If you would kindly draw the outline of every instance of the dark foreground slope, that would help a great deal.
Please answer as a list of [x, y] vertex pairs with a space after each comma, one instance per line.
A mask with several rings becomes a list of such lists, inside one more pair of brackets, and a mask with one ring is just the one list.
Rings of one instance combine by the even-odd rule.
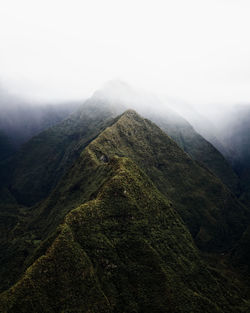
[[94, 199], [82, 205], [68, 213], [55, 238], [45, 254], [38, 258], [27, 270], [23, 276], [12, 288], [1, 295], [0, 302], [0, 311], [8, 313], [53, 312], [151, 312], [189, 313], [194, 312], [220, 313], [227, 312], [246, 312], [248, 303], [238, 295], [240, 291], [217, 273], [212, 274], [201, 260], [190, 235], [177, 213], [172, 209], [170, 203], [162, 195], [148, 178], [133, 162], [126, 158], [114, 157], [105, 162], [93, 145], [83, 153], [82, 158], [87, 158], [94, 168], [106, 168], [108, 178]]

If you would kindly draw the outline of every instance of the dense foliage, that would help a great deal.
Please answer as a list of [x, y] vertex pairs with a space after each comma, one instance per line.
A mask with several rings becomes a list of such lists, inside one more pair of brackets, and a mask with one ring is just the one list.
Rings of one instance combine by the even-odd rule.
[[[99, 163], [99, 167], [109, 167], [112, 174], [99, 191], [96, 199], [86, 203], [71, 211], [59, 229], [59, 233], [45, 254], [38, 258], [26, 272], [19, 282], [1, 296], [0, 308], [2, 312], [148, 312], [226, 312], [243, 312], [245, 304], [240, 298], [232, 285], [218, 274], [213, 275], [202, 261], [190, 235], [177, 213], [172, 209], [170, 204], [161, 194], [143, 172], [129, 159], [114, 157], [106, 164]], [[90, 153], [87, 157], [93, 158], [95, 164], [100, 156]]]
[[[249, 235], [244, 231], [249, 223], [249, 212], [215, 174], [202, 163], [195, 161], [176, 144], [168, 135], [152, 122], [139, 116], [135, 111], [129, 110], [117, 117], [114, 108], [89, 101], [82, 108], [63, 122], [33, 138], [12, 160], [4, 164], [1, 174], [8, 183], [2, 185], [0, 209], [0, 269], [1, 281], [0, 312], [7, 312], [190, 312], [236, 312], [243, 313], [249, 310], [249, 294], [244, 281], [235, 269], [224, 263], [223, 255], [247, 245]], [[209, 253], [204, 260], [198, 248]], [[208, 146], [210, 153], [209, 159], [214, 151]], [[7, 173], [13, 168], [11, 178]], [[220, 266], [214, 263], [218, 258]]]

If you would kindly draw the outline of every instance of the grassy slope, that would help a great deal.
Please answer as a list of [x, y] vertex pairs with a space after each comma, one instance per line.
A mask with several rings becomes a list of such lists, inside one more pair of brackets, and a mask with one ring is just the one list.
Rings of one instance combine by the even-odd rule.
[[130, 159], [115, 157], [107, 161], [101, 159], [93, 144], [88, 153], [84, 151], [82, 158], [87, 159], [90, 166], [105, 168], [109, 176], [95, 198], [68, 213], [55, 238], [45, 254], [36, 260], [28, 269], [21, 279], [9, 290], [1, 295], [0, 306], [1, 312], [37, 312], [99, 312], [187, 312], [205, 312], [209, 313], [236, 312], [244, 312], [248, 304], [238, 296], [239, 290], [231, 285], [225, 277], [210, 272], [201, 260], [190, 235], [178, 214], [172, 209], [171, 205], [156, 188], [144, 173]]

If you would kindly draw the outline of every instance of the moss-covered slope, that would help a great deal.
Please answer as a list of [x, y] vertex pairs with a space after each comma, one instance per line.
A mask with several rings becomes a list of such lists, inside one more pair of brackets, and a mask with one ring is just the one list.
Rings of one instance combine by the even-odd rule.
[[98, 161], [100, 156], [92, 150], [93, 154], [85, 156], [102, 167], [109, 167], [110, 176], [99, 191], [96, 198], [71, 211], [66, 217], [51, 245], [46, 252], [31, 265], [23, 276], [12, 288], [1, 295], [0, 302], [0, 311], [9, 313], [52, 312], [161, 312], [198, 312], [216, 313], [229, 312], [244, 312], [247, 302], [239, 297], [239, 291], [218, 274], [211, 274], [201, 260], [190, 235], [177, 213], [172, 209], [170, 204], [141, 170], [133, 162], [126, 158], [113, 157], [108, 162]]

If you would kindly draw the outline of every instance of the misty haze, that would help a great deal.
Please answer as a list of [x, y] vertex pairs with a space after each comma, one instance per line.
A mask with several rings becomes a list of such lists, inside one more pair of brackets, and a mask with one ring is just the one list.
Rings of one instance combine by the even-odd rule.
[[117, 1], [113, 0], [101, 1], [59, 1], [3, 0], [0, 4], [0, 304], [0, 312], [7, 313], [81, 312], [86, 313], [201, 313], [250, 313], [250, 69], [249, 65], [250, 45], [250, 4], [247, 0], [175, 1]]

